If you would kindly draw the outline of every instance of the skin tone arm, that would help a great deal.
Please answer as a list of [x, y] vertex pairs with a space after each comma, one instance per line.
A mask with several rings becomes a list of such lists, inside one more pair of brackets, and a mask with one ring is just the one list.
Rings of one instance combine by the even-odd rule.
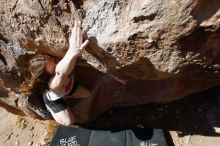
[[[77, 58], [81, 53], [84, 49], [88, 43], [88, 40], [86, 40], [83, 44], [82, 41], [82, 30], [80, 29], [81, 25], [81, 22], [77, 21], [75, 21], [75, 24], [70, 37], [69, 44], [70, 45], [68, 50], [67, 52], [61, 61], [56, 65], [55, 70], [55, 75], [51, 80], [49, 84], [50, 87], [53, 91], [58, 92], [63, 89], [64, 83], [65, 81], [72, 72], [75, 66], [75, 63]], [[69, 108], [66, 109], [61, 111], [57, 113], [53, 113], [51, 110], [51, 113], [55, 120], [59, 123], [67, 126], [73, 124], [75, 121], [76, 120], [73, 114], [70, 110]], [[79, 86], [74, 94], [78, 95], [76, 94], [87, 95], [84, 93], [88, 93], [89, 95], [89, 91], [87, 90], [83, 86]]]
[[81, 25], [81, 22], [79, 21], [75, 21], [75, 24], [70, 37], [69, 43], [70, 45], [68, 50], [63, 58], [56, 66], [55, 71], [55, 75], [51, 80], [49, 84], [50, 87], [53, 91], [58, 92], [63, 89], [64, 83], [65, 81], [72, 72], [75, 66], [75, 63], [77, 58], [82, 52], [88, 43], [90, 41], [86, 40], [83, 44], [82, 42], [83, 38], [82, 37], [82, 30], [80, 29]]

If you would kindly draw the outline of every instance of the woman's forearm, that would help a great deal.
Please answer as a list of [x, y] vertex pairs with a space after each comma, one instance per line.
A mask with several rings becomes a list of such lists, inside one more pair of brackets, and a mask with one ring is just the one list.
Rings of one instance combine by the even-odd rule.
[[56, 72], [56, 74], [61, 74], [59, 75], [65, 76], [67, 77], [73, 70], [75, 66], [76, 60], [78, 55], [77, 52], [73, 51], [75, 50], [69, 49], [68, 50], [63, 58], [57, 65], [55, 70]]

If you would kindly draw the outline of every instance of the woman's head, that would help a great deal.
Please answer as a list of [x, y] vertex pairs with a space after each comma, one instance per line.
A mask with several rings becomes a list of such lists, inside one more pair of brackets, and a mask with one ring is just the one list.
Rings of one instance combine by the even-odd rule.
[[38, 55], [34, 56], [30, 61], [29, 64], [29, 71], [35, 75], [39, 76], [40, 75], [44, 72], [45, 72], [50, 75], [54, 75], [55, 73], [55, 68], [58, 62], [58, 60], [54, 57], [43, 55]]
[[53, 75], [55, 74], [55, 70], [57, 62], [57, 59], [52, 57], [46, 61], [45, 66], [45, 70], [48, 74]]
[[35, 92], [44, 92], [47, 88], [48, 90], [48, 82], [50, 78], [50, 77], [53, 73], [54, 72], [50, 69], [53, 65], [53, 57], [46, 55], [37, 54], [30, 59], [28, 67], [29, 76], [25, 79], [27, 80], [23, 82], [18, 90], [19, 92], [24, 94], [24, 95], [28, 96], [34, 93]]
[[50, 58], [49, 56], [43, 55], [42, 55], [39, 54], [34, 56], [30, 59], [29, 64], [28, 71], [29, 69], [29, 71], [33, 77], [37, 77], [44, 73], [45, 69], [45, 66], [47, 62]]

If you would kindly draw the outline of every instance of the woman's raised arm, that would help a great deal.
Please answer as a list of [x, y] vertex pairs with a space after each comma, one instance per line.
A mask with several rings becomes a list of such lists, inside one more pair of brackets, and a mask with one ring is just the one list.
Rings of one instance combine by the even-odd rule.
[[64, 83], [67, 78], [72, 72], [75, 66], [75, 63], [77, 58], [82, 52], [88, 43], [90, 41], [86, 40], [84, 43], [82, 37], [83, 33], [81, 29], [81, 22], [79, 21], [75, 21], [74, 27], [72, 29], [71, 35], [69, 41], [69, 48], [62, 60], [56, 65], [55, 71], [55, 75], [49, 84], [50, 88], [55, 91], [59, 91], [61, 87], [63, 88]]

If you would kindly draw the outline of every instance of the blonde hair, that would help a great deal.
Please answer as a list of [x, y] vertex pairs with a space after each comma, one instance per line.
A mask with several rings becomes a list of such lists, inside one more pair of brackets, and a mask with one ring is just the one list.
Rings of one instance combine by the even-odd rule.
[[46, 92], [44, 91], [48, 89], [48, 84], [50, 77], [50, 75], [49, 74], [45, 72], [45, 65], [50, 57], [48, 55], [44, 55], [38, 54], [34, 56], [30, 59], [28, 66], [28, 75], [23, 82], [19, 88], [17, 88], [17, 91], [25, 96], [29, 96], [39, 92], [41, 93]]

